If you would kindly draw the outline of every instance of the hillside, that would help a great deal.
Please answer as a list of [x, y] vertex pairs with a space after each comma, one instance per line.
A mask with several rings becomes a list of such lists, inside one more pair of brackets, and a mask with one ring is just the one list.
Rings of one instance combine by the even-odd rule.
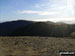
[[[42, 22], [37, 22], [33, 23], [23, 27], [21, 27], [15, 30], [15, 33], [14, 31], [12, 37], [13, 35], [20, 36], [27, 36], [25, 35], [32, 36], [46, 36], [50, 35], [50, 31], [52, 30], [52, 25], [48, 24], [50, 23]], [[49, 33], [49, 34], [48, 35], [48, 33]]]
[[70, 24], [72, 25], [68, 24], [64, 24], [66, 23], [62, 24], [57, 23], [45, 22], [34, 22], [36, 23], [29, 24], [29, 25], [18, 28], [13, 32], [8, 35], [13, 36], [39, 36], [52, 37], [72, 37], [70, 36], [71, 34], [71, 33], [75, 32], [75, 24]]
[[[12, 21], [8, 22], [0, 23], [0, 36], [38, 36], [51, 37], [70, 37], [72, 36], [70, 35], [75, 36], [75, 24], [68, 24], [61, 22], [56, 23], [48, 21], [44, 22], [40, 22], [30, 21], [22, 20], [18, 20], [16, 21]], [[72, 33], [73, 33], [73, 34], [72, 35]]]
[[9, 34], [10, 33], [17, 29], [17, 28], [25, 26], [31, 23], [34, 23], [31, 21], [22, 20], [19, 20], [15, 21], [11, 21], [0, 23], [0, 36], [8, 36]]

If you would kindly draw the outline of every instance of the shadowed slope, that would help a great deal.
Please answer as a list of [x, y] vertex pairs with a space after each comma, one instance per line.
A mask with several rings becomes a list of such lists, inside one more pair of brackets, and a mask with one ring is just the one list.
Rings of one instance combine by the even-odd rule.
[[17, 21], [12, 21], [8, 22], [0, 23], [0, 35], [2, 36], [6, 36], [10, 33], [14, 31], [16, 29], [20, 27], [26, 26], [27, 25], [33, 22], [31, 21], [19, 20]]

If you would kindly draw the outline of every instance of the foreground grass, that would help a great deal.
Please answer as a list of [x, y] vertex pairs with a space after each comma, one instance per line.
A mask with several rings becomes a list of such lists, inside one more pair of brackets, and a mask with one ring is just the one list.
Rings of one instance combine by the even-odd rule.
[[15, 38], [11, 37], [0, 37], [0, 56], [59, 56], [59, 51], [75, 51], [75, 39], [71, 39], [65, 38], [67, 39], [63, 38], [59, 38], [47, 37], [13, 37]]

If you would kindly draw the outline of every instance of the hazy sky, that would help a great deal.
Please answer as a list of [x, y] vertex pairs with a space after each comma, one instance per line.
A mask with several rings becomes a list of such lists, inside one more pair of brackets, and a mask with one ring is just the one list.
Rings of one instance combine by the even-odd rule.
[[75, 11], [74, 12], [75, 8], [75, 0], [0, 0], [0, 21], [5, 21], [16, 20], [20, 19], [21, 21], [21, 19], [30, 20], [37, 20], [35, 21], [41, 20], [39, 21], [43, 20], [46, 21], [44, 20], [58, 21], [63, 21], [61, 20], [66, 21], [75, 20], [75, 13], [74, 15]]

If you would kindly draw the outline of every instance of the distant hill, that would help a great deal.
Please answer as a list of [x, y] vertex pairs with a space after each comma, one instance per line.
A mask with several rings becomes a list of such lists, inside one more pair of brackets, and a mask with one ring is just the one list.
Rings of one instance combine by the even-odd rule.
[[46, 22], [37, 22], [31, 21], [21, 20], [17, 20], [19, 21], [14, 21], [8, 22], [0, 23], [0, 36], [45, 36], [58, 37], [65, 37], [70, 36], [72, 32], [75, 32], [75, 24], [68, 24], [60, 22], [56, 23], [48, 21]]
[[20, 27], [22, 27], [27, 25], [33, 23], [32, 21], [20, 20], [16, 20], [18, 21], [13, 21], [0, 23], [0, 36], [7, 36], [8, 35], [16, 29]]
[[44, 36], [57, 37], [64, 37], [71, 36], [69, 35], [73, 32], [75, 32], [75, 24], [69, 25], [71, 24], [58, 24], [51, 22], [53, 23], [49, 22], [51, 23], [47, 22], [37, 22], [30, 24], [26, 26], [21, 27], [17, 29], [13, 32], [11, 32], [13, 33], [9, 35], [12, 36]]
[[74, 20], [70, 20], [64, 21], [66, 20], [57, 22], [55, 23], [62, 23], [71, 24], [75, 24], [75, 18]]
[[15, 32], [13, 32], [12, 37], [14, 35], [19, 36], [23, 36], [21, 35], [25, 36], [23, 35], [30, 36], [49, 36], [50, 35], [53, 28], [52, 27], [53, 25], [52, 24], [50, 25], [49, 23], [45, 22], [37, 22], [33, 23], [23, 27], [21, 27], [15, 30]]

